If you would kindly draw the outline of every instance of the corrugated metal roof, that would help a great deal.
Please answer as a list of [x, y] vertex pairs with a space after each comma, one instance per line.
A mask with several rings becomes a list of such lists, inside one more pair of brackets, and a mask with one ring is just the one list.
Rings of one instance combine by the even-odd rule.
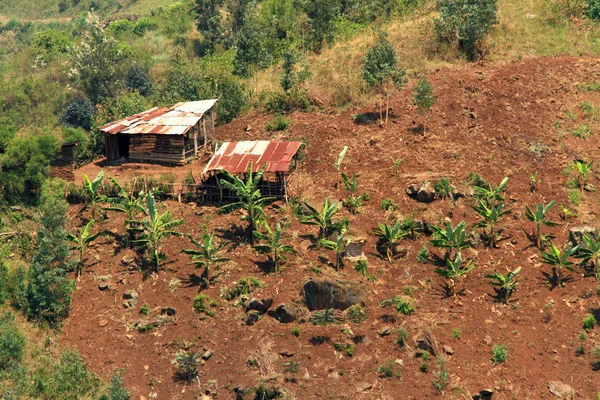
[[241, 142], [224, 142], [213, 156], [203, 171], [203, 175], [210, 171], [215, 171], [226, 170], [232, 174], [248, 172], [249, 163], [252, 162], [252, 168], [254, 173], [262, 168], [265, 163], [267, 164], [266, 172], [288, 172], [292, 158], [296, 153], [302, 144], [301, 142], [271, 141], [245, 141]]
[[192, 127], [198, 123], [204, 114], [214, 106], [218, 99], [207, 100], [178, 103], [174, 105], [162, 108], [153, 108], [146, 111], [100, 127], [101, 131], [111, 134], [125, 133], [126, 134], [171, 134], [176, 135], [183, 134]]

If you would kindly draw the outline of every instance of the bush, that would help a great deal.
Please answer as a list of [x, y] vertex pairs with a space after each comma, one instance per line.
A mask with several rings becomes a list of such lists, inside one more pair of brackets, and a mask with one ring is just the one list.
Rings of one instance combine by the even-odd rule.
[[82, 128], [89, 131], [90, 130], [95, 112], [95, 108], [91, 101], [86, 96], [76, 96], [67, 100], [63, 112], [59, 118], [60, 123], [68, 127], [77, 128]]
[[393, 305], [398, 313], [406, 315], [411, 315], [415, 311], [414, 302], [410, 297], [398, 295], [391, 299], [385, 300], [380, 303], [380, 306], [385, 308], [391, 305]]
[[434, 188], [435, 193], [436, 197], [442, 199], [447, 197], [452, 198], [453, 194], [453, 189], [450, 182], [449, 178], [445, 177], [442, 177], [435, 183]]
[[134, 25], [133, 29], [133, 33], [139, 36], [143, 36], [146, 32], [155, 30], [159, 27], [158, 26], [155, 20], [149, 17], [145, 17], [138, 19]]
[[583, 320], [583, 329], [587, 332], [588, 332], [593, 329], [597, 322], [594, 316], [595, 315], [588, 314]]
[[588, 5], [587, 12], [588, 17], [589, 17], [595, 20], [600, 20], [600, 0], [587, 0]]
[[121, 36], [125, 36], [133, 32], [134, 26], [134, 22], [127, 20], [115, 20], [110, 23], [106, 29], [106, 31], [118, 37]]
[[121, 373], [117, 373], [112, 376], [109, 383], [110, 383], [107, 394], [105, 397], [106, 400], [130, 400], [130, 391], [125, 387], [122, 372]]
[[424, 244], [420, 249], [417, 254], [417, 258], [416, 256], [417, 261], [421, 262], [421, 263], [425, 264], [428, 262], [430, 255], [430, 253], [426, 245]]
[[136, 62], [132, 62], [130, 65], [126, 74], [124, 83], [126, 89], [136, 90], [143, 96], [147, 96], [151, 94], [153, 90], [153, 84], [151, 79], [148, 75], [146, 71], [139, 66]]
[[283, 115], [280, 114], [275, 117], [268, 122], [265, 127], [267, 131], [283, 131], [288, 129], [291, 124], [291, 120]]
[[440, 17], [434, 20], [434, 25], [435, 31], [439, 42], [452, 45], [456, 43], [459, 49], [464, 53], [468, 60], [473, 61], [479, 58], [483, 54], [482, 41], [486, 34], [492, 27], [498, 23], [497, 10], [497, 0], [442, 0], [439, 4]]
[[390, 198], [382, 200], [380, 207], [385, 211], [390, 211], [392, 212], [397, 210], [398, 208], [396, 204], [393, 199]]
[[55, 371], [54, 370], [52, 379], [48, 379], [47, 385], [44, 391], [48, 398], [72, 399], [73, 400], [89, 397], [94, 397], [98, 392], [100, 381], [93, 373], [88, 370], [85, 362], [78, 353], [72, 350], [66, 350], [61, 354], [60, 359]]
[[22, 358], [26, 344], [26, 339], [18, 327], [14, 322], [14, 317], [9, 313], [0, 317], [0, 370], [5, 368], [14, 363], [19, 363]]
[[368, 319], [368, 316], [364, 307], [363, 307], [359, 304], [355, 304], [348, 308], [347, 312], [347, 316], [348, 320], [358, 324]]
[[190, 382], [194, 380], [198, 375], [198, 367], [200, 364], [198, 359], [199, 355], [195, 352], [180, 351], [176, 355], [175, 360], [172, 362], [177, 365], [181, 375], [184, 379]]
[[194, 302], [194, 308], [197, 313], [203, 313], [214, 318], [215, 312], [209, 308], [217, 306], [217, 303], [212, 298], [202, 293], [195, 297]]
[[494, 345], [492, 351], [492, 357], [491, 359], [494, 364], [498, 364], [506, 362], [508, 360], [508, 356], [507, 347], [504, 345]]
[[355, 271], [356, 271], [362, 275], [365, 276], [367, 275], [367, 269], [368, 267], [367, 260], [363, 260], [361, 259], [356, 262], [354, 266]]

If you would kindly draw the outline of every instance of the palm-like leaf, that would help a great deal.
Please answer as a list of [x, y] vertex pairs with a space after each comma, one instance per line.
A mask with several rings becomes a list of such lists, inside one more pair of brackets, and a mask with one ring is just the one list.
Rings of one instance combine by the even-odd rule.
[[292, 246], [284, 244], [282, 240], [283, 238], [283, 230], [280, 223], [275, 224], [275, 230], [272, 230], [265, 221], [264, 226], [266, 233], [262, 233], [257, 231], [254, 232], [255, 238], [260, 241], [265, 241], [266, 243], [255, 245], [254, 249], [261, 254], [270, 254], [274, 267], [275, 273], [279, 272], [279, 268], [282, 261], [287, 263], [288, 259], [285, 253], [294, 253], [295, 251]]
[[335, 241], [327, 239], [320, 239], [320, 245], [327, 249], [334, 250], [336, 258], [335, 266], [338, 271], [341, 264], [343, 255], [349, 242], [345, 237], [346, 233], [346, 229], [342, 229]]
[[380, 239], [381, 242], [385, 245], [386, 249], [386, 253], [389, 263], [393, 262], [392, 256], [393, 256], [395, 246], [403, 237], [407, 236], [410, 232], [404, 230], [403, 224], [400, 222], [396, 222], [392, 225], [388, 224], [383, 224], [379, 223], [377, 228], [374, 230], [373, 234]]
[[593, 259], [596, 272], [596, 277], [600, 279], [600, 239], [583, 234], [582, 238], [586, 245], [585, 247], [580, 247], [575, 256], [577, 258], [581, 258], [584, 264], [588, 262]]
[[334, 164], [334, 168], [337, 170], [335, 171], [340, 171], [342, 163], [348, 149], [348, 146], [344, 146], [342, 150], [339, 154], [336, 163]]
[[501, 182], [497, 188], [487, 188], [478, 186], [474, 186], [475, 197], [483, 201], [488, 207], [493, 207], [497, 202], [505, 200], [503, 194], [506, 189], [508, 181], [508, 177], [505, 177]]
[[96, 206], [98, 202], [102, 201], [103, 197], [99, 194], [100, 185], [104, 177], [104, 172], [102, 169], [93, 180], [94, 181], [90, 181], [89, 177], [85, 174], [83, 174], [84, 181], [83, 185], [87, 195], [89, 201], [92, 207], [92, 218], [96, 218]]
[[225, 245], [223, 244], [219, 245], [215, 243], [215, 235], [209, 233], [205, 226], [201, 237], [201, 241], [197, 241], [190, 235], [188, 235], [191, 242], [195, 245], [198, 250], [192, 249], [184, 249], [182, 252], [191, 256], [191, 263], [196, 265], [196, 268], [205, 267], [204, 276], [207, 280], [209, 276], [209, 270], [211, 266], [228, 261], [230, 259], [220, 255]]
[[476, 267], [470, 260], [463, 266], [462, 254], [458, 252], [455, 257], [453, 261], [449, 259], [446, 260], [445, 268], [436, 268], [434, 271], [445, 278], [450, 280], [449, 291], [450, 289], [450, 294], [454, 296], [456, 293], [456, 285], [459, 278], [465, 275], [470, 271]]
[[78, 260], [76, 273], [79, 278], [82, 272], [84, 261], [84, 255], [85, 251], [90, 244], [97, 238], [105, 231], [100, 231], [94, 234], [90, 233], [95, 222], [96, 221], [92, 219], [83, 227], [79, 229], [79, 231], [77, 235], [68, 232], [68, 239], [75, 244], [70, 248], [73, 250], [77, 250], [79, 253], [79, 260]]
[[341, 209], [341, 203], [330, 202], [328, 198], [325, 198], [321, 211], [319, 211], [304, 201], [304, 205], [308, 211], [307, 215], [300, 216], [300, 223], [308, 225], [315, 225], [319, 227], [319, 233], [318, 240], [322, 240], [328, 232], [334, 228], [333, 216]]
[[553, 200], [547, 206], [542, 203], [537, 205], [534, 211], [526, 205], [525, 214], [528, 220], [536, 224], [536, 229], [532, 236], [534, 236], [535, 241], [538, 248], [542, 248], [542, 243], [554, 237], [550, 235], [543, 236], [541, 233], [541, 225], [552, 227], [558, 225], [557, 223], [550, 221], [546, 219], [547, 213], [555, 206], [556, 202]]
[[498, 223], [502, 216], [506, 214], [509, 210], [504, 210], [504, 204], [501, 203], [496, 205], [490, 206], [485, 202], [478, 198], [478, 204], [472, 208], [483, 218], [476, 226], [484, 228], [484, 234], [487, 238], [491, 248], [495, 247], [496, 239], [501, 232], [499, 231], [495, 231], [496, 224]]
[[511, 296], [515, 290], [518, 285], [517, 275], [521, 272], [521, 267], [517, 267], [514, 271], [508, 271], [506, 275], [498, 273], [484, 276], [492, 281], [489, 283], [497, 288], [498, 297], [503, 303], [507, 304]]
[[[460, 250], [469, 247], [469, 244], [467, 240], [466, 223], [465, 221], [460, 222], [455, 228], [448, 220], [444, 228], [433, 226], [433, 235], [430, 242], [434, 247], [446, 248], [450, 250], [450, 254], [454, 250]], [[451, 254], [447, 255], [451, 257]]]
[[542, 252], [542, 262], [551, 265], [556, 283], [561, 286], [563, 286], [564, 282], [562, 270], [565, 269], [571, 272], [575, 272], [572, 262], [568, 259], [578, 253], [579, 246], [572, 247], [571, 245], [567, 246], [562, 252], [556, 247], [552, 241], [550, 241], [550, 247], [548, 252]]

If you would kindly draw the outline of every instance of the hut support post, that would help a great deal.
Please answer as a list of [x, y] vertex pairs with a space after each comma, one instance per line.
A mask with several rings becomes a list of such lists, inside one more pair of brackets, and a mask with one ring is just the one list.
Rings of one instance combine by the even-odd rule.
[[206, 123], [206, 119], [204, 118], [202, 118], [202, 126], [204, 141], [203, 147], [206, 148], [207, 146], [207, 136]]
[[211, 132], [212, 142], [216, 141], [215, 140], [215, 110], [213, 109], [210, 114], [211, 118]]
[[198, 130], [195, 128], [193, 129], [194, 133], [194, 155], [196, 159], [198, 156]]

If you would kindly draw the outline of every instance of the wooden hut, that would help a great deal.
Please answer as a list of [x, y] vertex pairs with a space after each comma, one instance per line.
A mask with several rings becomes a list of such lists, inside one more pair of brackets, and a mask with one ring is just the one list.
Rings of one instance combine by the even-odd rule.
[[296, 155], [302, 144], [301, 142], [274, 141], [244, 141], [240, 142], [227, 142], [223, 143], [204, 169], [198, 187], [198, 195], [201, 203], [225, 203], [237, 201], [236, 194], [225, 189], [219, 182], [223, 177], [222, 171], [226, 170], [233, 175], [240, 176], [244, 179], [249, 169], [250, 162], [252, 162], [252, 171], [257, 172], [266, 165], [266, 170], [259, 185], [261, 192], [264, 196], [272, 196], [279, 199], [286, 199], [288, 176], [296, 163]]
[[156, 162], [170, 164], [184, 164], [197, 156], [199, 147], [204, 147], [210, 142], [214, 141], [214, 130], [216, 114], [215, 107], [217, 99], [199, 101], [185, 102], [162, 108], [155, 108], [100, 127], [106, 138], [106, 161]]

